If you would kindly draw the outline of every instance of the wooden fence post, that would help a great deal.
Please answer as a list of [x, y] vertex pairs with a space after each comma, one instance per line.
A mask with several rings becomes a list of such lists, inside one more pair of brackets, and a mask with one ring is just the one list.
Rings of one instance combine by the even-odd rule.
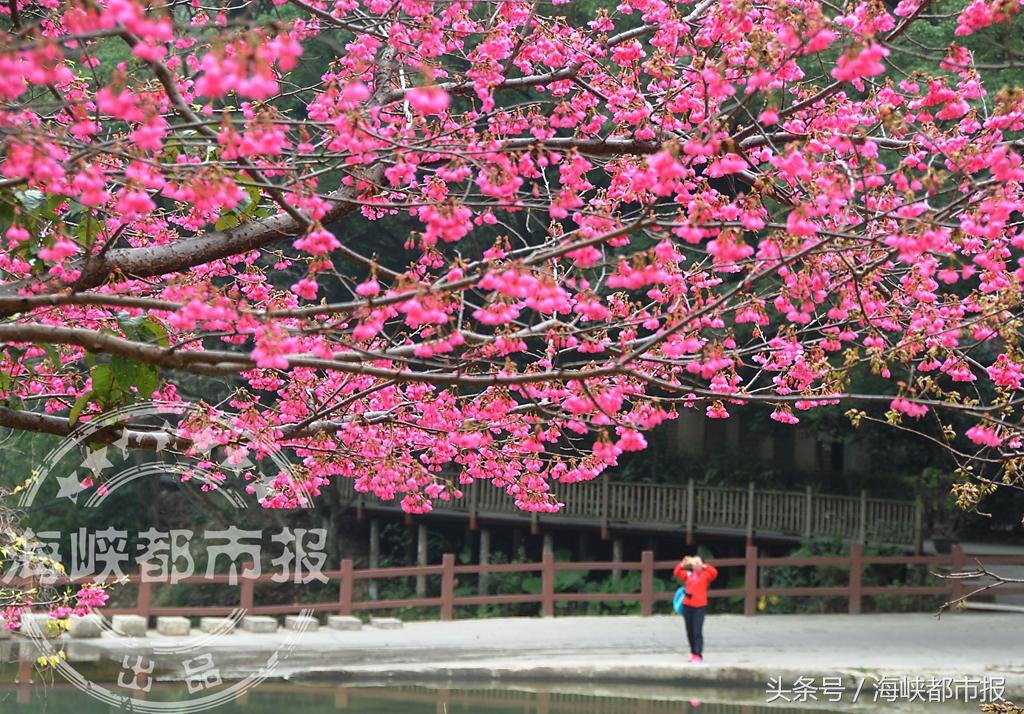
[[441, 602], [441, 620], [446, 621], [453, 619], [454, 611], [454, 600], [455, 580], [454, 576], [455, 558], [454, 554], [450, 553], [445, 553], [442, 557]]
[[610, 488], [607, 470], [602, 475], [600, 512], [601, 524], [601, 539], [606, 541], [609, 537], [609, 516], [610, 512], [609, 499], [609, 490]]
[[251, 612], [254, 606], [254, 593], [255, 583], [254, 579], [250, 576], [251, 570], [247, 568], [243, 570], [240, 591], [240, 609], [246, 612]]
[[862, 594], [863, 558], [863, 546], [859, 544], [851, 546], [850, 562], [849, 585], [849, 614], [860, 614], [862, 605]]
[[[612, 562], [617, 564], [622, 562], [623, 558], [623, 541], [621, 537], [617, 536], [613, 539], [612, 546]], [[619, 568], [613, 568], [611, 571], [611, 580], [614, 582], [618, 582], [622, 576], [622, 570]]]
[[[951, 574], [965, 571], [965, 556], [961, 545], [957, 543], [952, 545], [951, 550]], [[964, 588], [962, 580], [955, 578], [950, 578], [950, 600], [953, 604], [953, 610], [956, 611], [958, 602], [964, 597]]]
[[744, 615], [749, 616], [755, 615], [757, 610], [758, 588], [758, 580], [757, 547], [749, 544], [746, 548], [745, 562], [744, 585], [745, 594], [744, 599]]
[[[426, 524], [422, 522], [417, 526], [417, 565], [425, 568], [428, 564], [428, 532]], [[426, 575], [417, 575], [415, 581], [415, 592], [417, 598], [422, 599], [426, 597], [427, 587]]]
[[[490, 530], [486, 527], [482, 527], [479, 533], [480, 540], [479, 547], [479, 561], [481, 566], [485, 566], [489, 564], [490, 556]], [[482, 596], [488, 594], [488, 573], [482, 569], [478, 577], [478, 594]]]
[[[369, 568], [374, 569], [379, 567], [380, 560], [379, 556], [380, 552], [380, 520], [374, 517], [370, 522], [369, 534], [370, 538], [369, 545]], [[371, 579], [368, 583], [368, 598], [376, 601], [379, 597], [379, 588], [376, 579]]]
[[805, 540], [810, 540], [812, 534], [813, 522], [813, 504], [814, 496], [812, 486], [808, 485], [806, 488], [804, 522], [804, 530], [803, 535]]
[[476, 482], [468, 485], [469, 491], [469, 500], [470, 504], [469, 517], [469, 529], [474, 532], [478, 527], [478, 493], [479, 489], [476, 486]]
[[352, 615], [353, 593], [354, 589], [353, 562], [350, 558], [341, 560], [341, 569], [340, 578], [341, 578], [339, 599], [340, 607], [340, 615]]
[[915, 555], [921, 555], [923, 552], [923, 502], [919, 495], [915, 500], [914, 529], [914, 537]]
[[860, 512], [858, 536], [857, 542], [862, 545], [866, 543], [867, 535], [867, 491], [862, 489], [860, 499]]
[[654, 552], [650, 550], [643, 550], [641, 557], [641, 615], [646, 617], [653, 615], [654, 593]]
[[687, 486], [687, 511], [686, 534], [686, 541], [687, 545], [692, 545], [694, 541], [695, 515], [695, 483], [693, 478], [689, 478]]
[[751, 480], [748, 487], [746, 534], [747, 545], [753, 544], [753, 538], [755, 518], [755, 484]]
[[550, 551], [544, 551], [542, 555], [542, 575], [541, 614], [545, 617], [554, 617], [554, 594], [555, 566], [554, 554]]

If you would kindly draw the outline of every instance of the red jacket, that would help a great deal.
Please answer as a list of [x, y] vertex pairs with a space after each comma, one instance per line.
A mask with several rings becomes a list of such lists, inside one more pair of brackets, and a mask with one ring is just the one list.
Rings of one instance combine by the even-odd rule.
[[686, 593], [683, 604], [688, 607], [705, 607], [707, 603], [707, 592], [709, 584], [716, 579], [718, 572], [714, 565], [706, 564], [700, 573], [683, 569], [682, 564], [677, 564], [674, 570], [674, 577], [683, 582], [686, 588]]

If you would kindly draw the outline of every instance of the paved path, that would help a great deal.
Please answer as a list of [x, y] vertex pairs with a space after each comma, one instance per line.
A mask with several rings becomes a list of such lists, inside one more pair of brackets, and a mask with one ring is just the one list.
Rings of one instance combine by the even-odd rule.
[[[518, 618], [406, 623], [402, 629], [339, 632], [325, 628], [302, 634], [276, 673], [328, 682], [391, 679], [577, 679], [619, 682], [745, 684], [763, 689], [770, 676], [883, 675], [1005, 676], [1008, 696], [1024, 697], [1024, 614], [958, 613], [937, 618], [931, 614], [839, 615], [710, 615], [705, 626], [705, 665], [688, 665], [684, 627], [680, 617], [604, 617]], [[245, 675], [257, 668], [295, 633], [268, 634], [237, 633], [212, 639], [201, 649], [211, 652], [225, 676]], [[98, 655], [119, 661], [127, 650], [125, 640], [106, 635], [102, 639], [73, 642], [69, 656]], [[150, 634], [134, 651], [152, 653], [166, 669], [175, 669], [182, 639]]]

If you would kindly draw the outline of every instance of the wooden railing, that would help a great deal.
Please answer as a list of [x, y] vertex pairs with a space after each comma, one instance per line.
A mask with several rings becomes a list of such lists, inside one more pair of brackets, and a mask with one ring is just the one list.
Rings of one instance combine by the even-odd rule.
[[[347, 615], [358, 612], [414, 608], [438, 608], [440, 620], [453, 620], [456, 607], [522, 604], [538, 604], [542, 616], [554, 616], [557, 603], [637, 602], [642, 616], [653, 615], [655, 603], [671, 601], [675, 583], [662, 590], [655, 589], [656, 577], [668, 582], [677, 560], [656, 561], [652, 551], [644, 551], [639, 562], [560, 562], [547, 550], [540, 562], [526, 563], [458, 565], [453, 554], [443, 554], [441, 564], [407, 567], [356, 569], [352, 560], [343, 560], [340, 569], [322, 573], [330, 581], [337, 581], [337, 596], [330, 601], [313, 603], [258, 604], [255, 591], [257, 585], [272, 583], [272, 575], [236, 578], [240, 594], [237, 606], [167, 607], [153, 605], [153, 583], [140, 582], [134, 607], [104, 610], [110, 614], [205, 616], [227, 615], [241, 608], [249, 614], [282, 615], [307, 610]], [[709, 598], [742, 597], [744, 614], [756, 615], [758, 600], [763, 597], [839, 597], [847, 599], [849, 614], [861, 613], [863, 598], [881, 595], [910, 596], [935, 596], [955, 601], [970, 592], [971, 582], [932, 576], [928, 585], [871, 586], [863, 584], [864, 567], [876, 565], [928, 567], [929, 572], [960, 572], [974, 568], [977, 561], [992, 570], [1002, 565], [1024, 565], [1024, 556], [996, 555], [966, 557], [959, 546], [954, 546], [950, 554], [927, 556], [892, 556], [864, 555], [862, 546], [853, 545], [849, 556], [762, 557], [755, 546], [748, 546], [743, 558], [724, 558], [713, 561], [720, 570], [742, 569], [744, 585], [726, 589], [724, 576], [709, 590]], [[569, 571], [609, 572], [639, 571], [639, 592], [557, 592], [556, 574]], [[847, 584], [824, 587], [761, 587], [759, 576], [762, 569], [780, 567], [842, 568], [849, 572]], [[459, 579], [497, 573], [539, 573], [541, 580], [540, 592], [469, 595], [456, 595]], [[436, 596], [393, 599], [362, 599], [363, 588], [356, 588], [360, 581], [431, 576], [441, 579]], [[197, 576], [181, 579], [182, 584], [232, 584], [233, 578], [226, 574], [211, 577]], [[1000, 594], [1024, 594], [1024, 587], [999, 587]]]
[[[557, 493], [565, 505], [559, 513], [538, 515], [521, 512], [504, 491], [488, 483], [476, 482], [465, 487], [463, 498], [456, 501], [434, 500], [434, 509], [440, 513], [466, 515], [473, 523], [482, 518], [520, 519], [553, 524], [585, 522], [604, 529], [620, 525], [689, 533], [704, 529], [726, 530], [752, 537], [756, 534], [770, 534], [801, 538], [833, 538], [860, 543], [872, 542], [920, 546], [922, 513], [920, 502], [870, 498], [864, 492], [858, 497], [819, 494], [808, 488], [802, 492], [758, 490], [752, 482], [747, 488], [700, 486], [691, 481], [685, 485], [673, 485], [621, 482], [604, 478], [561, 487]], [[397, 505], [357, 495], [350, 480], [343, 480], [343, 487], [361, 510], [399, 510]]]

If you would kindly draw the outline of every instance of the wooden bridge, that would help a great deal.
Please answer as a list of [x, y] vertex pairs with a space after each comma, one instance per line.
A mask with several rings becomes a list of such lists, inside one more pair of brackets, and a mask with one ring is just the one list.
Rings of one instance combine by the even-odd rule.
[[[837, 539], [853, 543], [870, 542], [912, 546], [919, 550], [922, 537], [922, 508], [920, 502], [869, 498], [865, 491], [858, 497], [819, 494], [809, 487], [803, 492], [760, 490], [752, 482], [747, 489], [696, 485], [693, 481], [680, 486], [616, 481], [607, 478], [564, 486], [558, 493], [565, 505], [559, 513], [538, 515], [520, 511], [505, 491], [480, 481], [465, 487], [463, 499], [449, 502], [435, 500], [429, 518], [467, 518], [474, 529], [480, 521], [530, 523], [535, 533], [543, 526], [598, 527], [606, 538], [608, 530], [684, 534], [692, 542], [694, 533], [727, 535], [779, 539]], [[401, 512], [396, 502], [384, 502], [356, 493], [347, 479], [344, 486], [359, 512]]]

